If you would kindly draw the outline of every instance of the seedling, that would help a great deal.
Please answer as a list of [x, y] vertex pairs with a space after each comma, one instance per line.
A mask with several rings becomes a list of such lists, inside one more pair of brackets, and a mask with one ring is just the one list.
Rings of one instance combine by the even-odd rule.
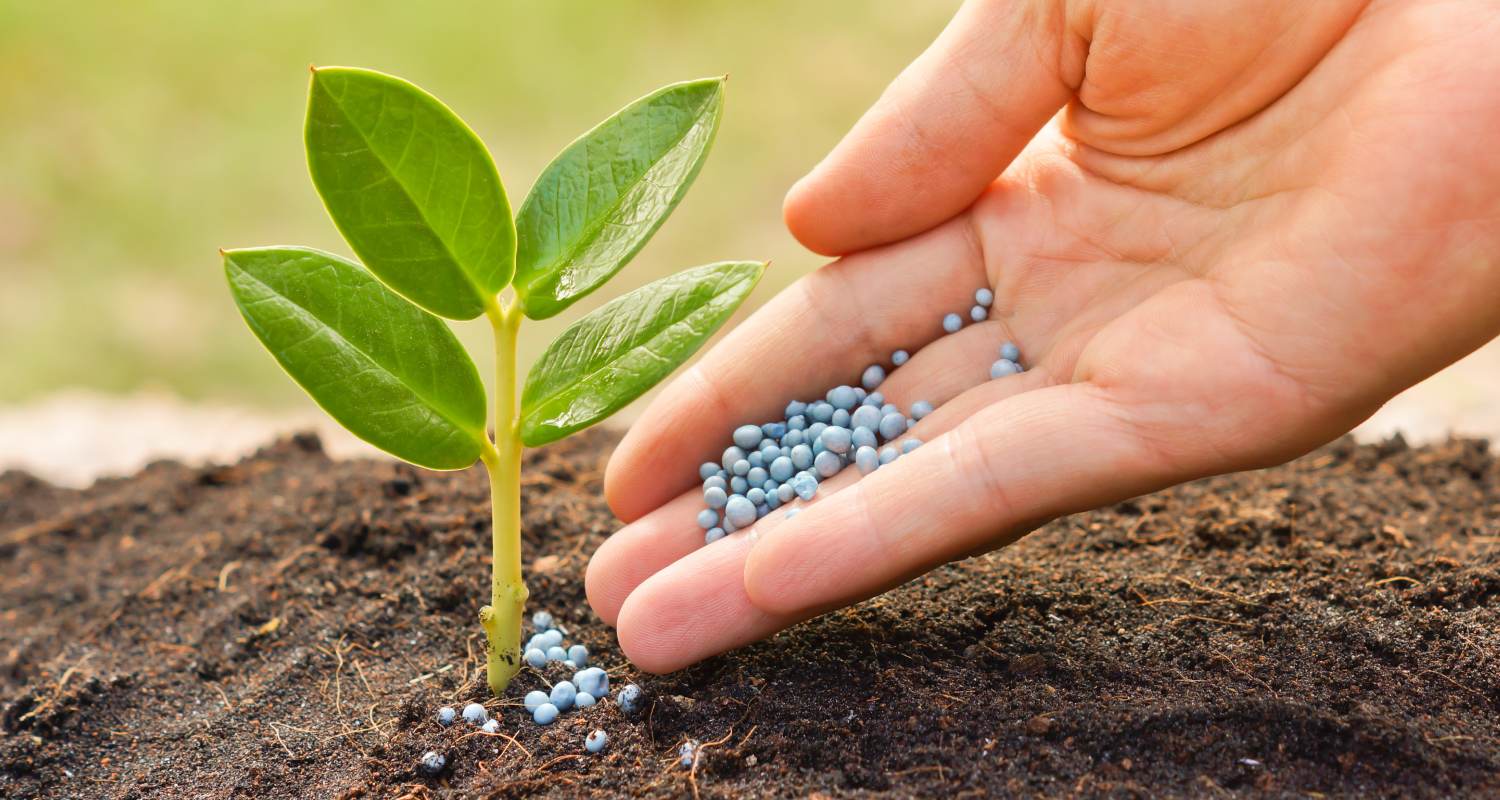
[[[399, 458], [433, 470], [457, 470], [481, 460], [489, 473], [493, 516], [493, 596], [478, 614], [487, 638], [487, 679], [492, 692], [500, 695], [521, 665], [520, 630], [528, 594], [520, 569], [520, 471], [522, 448], [546, 445], [601, 421], [666, 377], [726, 321], [760, 279], [763, 262], [722, 262], [686, 270], [627, 293], [579, 319], [548, 347], [527, 376], [518, 401], [515, 352], [521, 321], [553, 317], [603, 285], [633, 258], [678, 204], [703, 164], [721, 117], [724, 80], [708, 79], [669, 85], [632, 103], [571, 144], [547, 166], [514, 216], [494, 162], [477, 135], [440, 101], [404, 80], [365, 69], [313, 68], [304, 140], [312, 179], [335, 225], [362, 263], [308, 248], [281, 246], [223, 251], [232, 296], [250, 328], [287, 372], [333, 417], [357, 436]], [[465, 320], [485, 316], [494, 334], [494, 407], [487, 431], [485, 391], [474, 363], [441, 318]]]

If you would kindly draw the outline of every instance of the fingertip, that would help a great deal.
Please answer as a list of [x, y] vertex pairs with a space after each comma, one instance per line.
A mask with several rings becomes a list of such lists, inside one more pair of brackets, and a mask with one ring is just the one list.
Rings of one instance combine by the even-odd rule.
[[784, 223], [791, 234], [806, 248], [820, 255], [835, 257], [843, 254], [845, 249], [837, 236], [828, 223], [827, 204], [823, 196], [822, 182], [811, 173], [795, 183], [788, 192], [783, 203], [783, 213]]
[[611, 455], [605, 469], [603, 484], [605, 500], [611, 511], [621, 522], [632, 523], [652, 510], [650, 499], [637, 490], [635, 477], [640, 474], [638, 453], [639, 449], [637, 428], [633, 426], [626, 433]]
[[611, 544], [615, 539], [611, 537], [604, 541], [590, 559], [585, 572], [585, 592], [587, 600], [594, 611], [607, 625], [616, 626], [620, 609], [628, 594], [628, 588], [622, 590], [612, 568], [612, 549]]
[[898, 76], [827, 157], [788, 192], [783, 213], [789, 231], [810, 250], [827, 255], [840, 255], [897, 241], [930, 229], [964, 211], [1013, 160], [1073, 94], [1058, 74], [1061, 23], [1055, 3], [1040, 13], [1026, 3], [966, 3], [937, 40]]
[[674, 638], [674, 631], [682, 631], [682, 626], [674, 624], [675, 616], [671, 608], [661, 608], [649, 590], [632, 594], [618, 611], [617, 637], [621, 650], [632, 664], [643, 671], [654, 674], [664, 674], [686, 666], [680, 654], [685, 647]]
[[632, 591], [619, 612], [617, 634], [622, 649], [631, 661], [647, 671], [660, 673], [672, 671], [761, 639], [797, 620], [764, 613], [747, 598], [742, 588], [745, 558], [751, 544], [747, 535], [739, 533], [697, 550], [647, 579]]
[[701, 446], [720, 434], [718, 428], [728, 422], [716, 422], [724, 410], [715, 406], [705, 407], [703, 397], [716, 395], [717, 390], [703, 373], [700, 362], [692, 365], [664, 388], [626, 432], [612, 454], [605, 471], [604, 487], [607, 503], [618, 518], [628, 523], [641, 519], [683, 492], [690, 492], [700, 481], [698, 469], [705, 460], [718, 460], [718, 454], [701, 450]]
[[603, 481], [604, 498], [613, 515], [623, 522], [632, 522], [640, 516], [640, 512], [623, 485], [625, 481], [622, 470], [616, 467], [616, 460], [621, 450], [618, 445], [615, 453], [606, 466]]
[[618, 615], [627, 598], [643, 583], [681, 558], [703, 547], [704, 532], [694, 518], [702, 503], [700, 494], [692, 492], [680, 496], [617, 530], [598, 546], [585, 571], [585, 590], [588, 601], [603, 620], [612, 625], [619, 625]]

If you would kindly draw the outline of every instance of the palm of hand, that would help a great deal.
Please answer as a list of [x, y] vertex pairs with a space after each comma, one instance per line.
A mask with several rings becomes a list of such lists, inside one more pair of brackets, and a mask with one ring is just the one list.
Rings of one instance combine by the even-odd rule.
[[[1500, 165], [1484, 138], [1500, 128], [1500, 59], [1486, 50], [1500, 24], [1481, 4], [1333, 3], [1309, 12], [1290, 2], [1273, 11], [1261, 3], [1180, 12], [1173, 27], [1147, 13], [1120, 19], [1094, 8], [1085, 80], [1068, 80], [1074, 104], [969, 205], [987, 179], [951, 147], [987, 120], [924, 121], [896, 86], [812, 179], [789, 198], [788, 222], [804, 241], [834, 252], [917, 235], [840, 261], [808, 277], [759, 312], [665, 393], [613, 458], [606, 484], [612, 505], [631, 524], [606, 543], [590, 565], [589, 598], [606, 621], [617, 622], [625, 652], [646, 669], [670, 669], [764, 636], [823, 609], [866, 597], [946, 560], [1001, 545], [1046, 519], [1203, 475], [1276, 463], [1347, 431], [1396, 392], [1481, 344], [1500, 330]], [[930, 444], [857, 484], [842, 475], [793, 526], [767, 517], [756, 532], [705, 548], [691, 517], [701, 503], [691, 485], [659, 484], [662, 475], [690, 476], [733, 423], [771, 417], [788, 398], [813, 394], [916, 340], [930, 342], [881, 389], [904, 406], [919, 398], [943, 404], [915, 432]], [[996, 289], [992, 320], [938, 339], [935, 321], [983, 284]], [[985, 381], [998, 341], [1020, 342], [1030, 370], [1019, 377]], [[1250, 14], [1263, 21], [1203, 62], [1182, 45], [1233, 33]], [[979, 28], [1014, 5], [979, 0], [954, 25]], [[982, 79], [970, 87], [1000, 125], [1015, 93], [984, 96]], [[788, 351], [801, 353], [807, 367], [789, 375], [766, 374]]]
[[1109, 396], [1118, 419], [1138, 438], [1140, 463], [1129, 466], [1153, 482], [1280, 462], [1345, 432], [1396, 392], [1493, 337], [1500, 314], [1500, 273], [1496, 265], [1498, 158], [1485, 154], [1500, 123], [1496, 104], [1476, 108], [1474, 99], [1500, 95], [1500, 61], [1486, 53], [1477, 16], [1456, 5], [1380, 4], [1363, 10], [1304, 79], [1262, 109], [1252, 86], [1231, 100], [1248, 119], [1163, 156], [1121, 156], [1153, 145], [1112, 136], [1095, 112], [1073, 108], [1062, 123], [1076, 138], [1054, 135], [1036, 143], [969, 213], [987, 258], [986, 267], [1017, 326], [1032, 329], [1048, 348], [1043, 364], [1054, 380], [1090, 384]]

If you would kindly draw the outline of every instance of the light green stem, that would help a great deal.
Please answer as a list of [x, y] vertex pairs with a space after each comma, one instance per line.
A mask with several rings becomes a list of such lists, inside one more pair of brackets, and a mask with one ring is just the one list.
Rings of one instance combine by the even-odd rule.
[[492, 507], [492, 600], [480, 612], [480, 620], [487, 637], [487, 679], [492, 692], [500, 696], [521, 665], [520, 639], [523, 611], [529, 594], [522, 577], [521, 554], [520, 473], [522, 448], [516, 404], [516, 344], [518, 328], [523, 315], [518, 301], [502, 308], [498, 302], [490, 302], [485, 309], [494, 333], [495, 355], [494, 447], [485, 449], [482, 459], [489, 473]]

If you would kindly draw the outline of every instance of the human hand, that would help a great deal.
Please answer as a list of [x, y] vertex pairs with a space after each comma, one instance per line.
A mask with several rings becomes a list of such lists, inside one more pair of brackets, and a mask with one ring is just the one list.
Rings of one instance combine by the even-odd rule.
[[[789, 193], [786, 223], [814, 251], [849, 255], [801, 279], [737, 328], [658, 398], [620, 445], [605, 476], [609, 504], [629, 524], [601, 546], [588, 570], [588, 598], [639, 667], [664, 672], [769, 635], [795, 622], [875, 594], [944, 562], [1003, 546], [1050, 519], [1212, 474], [1271, 465], [1301, 454], [1348, 431], [1395, 394], [1500, 334], [1500, 49], [1500, 12], [1487, 2], [1038, 2], [969, 1], [932, 47], [910, 66], [824, 162]], [[919, 398], [942, 404], [912, 432], [927, 444], [859, 481], [846, 469], [793, 521], [776, 513], [712, 546], [703, 547], [696, 464], [717, 458], [735, 425], [773, 419], [791, 398], [814, 399], [901, 347], [915, 354], [879, 388], [904, 409]], [[941, 337], [941, 315], [967, 309], [980, 285], [996, 292], [990, 320]], [[1018, 342], [1029, 371], [991, 382], [986, 371], [1003, 340]]]

